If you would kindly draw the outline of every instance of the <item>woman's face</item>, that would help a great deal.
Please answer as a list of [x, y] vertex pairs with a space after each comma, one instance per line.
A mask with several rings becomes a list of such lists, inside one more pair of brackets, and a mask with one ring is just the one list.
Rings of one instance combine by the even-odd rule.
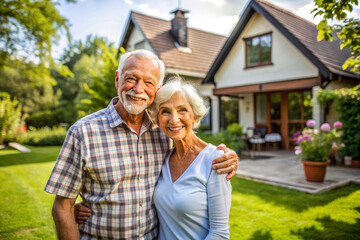
[[186, 136], [190, 136], [192, 132], [192, 127], [195, 120], [193, 110], [191, 106], [185, 97], [180, 93], [176, 92], [169, 100], [163, 103], [159, 106], [158, 121], [160, 127], [165, 134], [174, 141], [178, 141], [183, 140]]

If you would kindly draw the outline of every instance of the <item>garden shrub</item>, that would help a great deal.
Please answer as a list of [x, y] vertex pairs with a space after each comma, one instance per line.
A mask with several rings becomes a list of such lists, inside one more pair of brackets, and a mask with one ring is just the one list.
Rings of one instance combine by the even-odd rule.
[[197, 134], [197, 136], [207, 143], [210, 143], [216, 146], [222, 143], [226, 145], [227, 147], [236, 151], [237, 150], [241, 151], [241, 150], [245, 148], [246, 144], [246, 142], [239, 138], [243, 135], [242, 130], [242, 126], [236, 123], [232, 123], [234, 124], [230, 124], [226, 130], [222, 130], [218, 133], [213, 135], [211, 134], [201, 133], [201, 132]]
[[335, 108], [339, 113], [339, 119], [343, 124], [343, 133], [342, 140], [345, 145], [343, 149], [343, 154], [346, 156], [351, 156], [355, 159], [360, 159], [360, 99], [360, 85], [353, 88], [343, 88], [329, 91], [325, 90], [321, 90], [318, 94], [318, 98], [321, 103], [330, 103], [334, 100], [336, 104]]
[[70, 111], [64, 108], [58, 108], [54, 110], [49, 110], [41, 111], [31, 114], [26, 120], [26, 122], [27, 126], [36, 128], [40, 128], [48, 126], [48, 127], [52, 127], [59, 126], [64, 123], [68, 124], [66, 125], [71, 125], [72, 123], [76, 121], [76, 116], [69, 116], [70, 114], [72, 115], [75, 113], [72, 111]]
[[51, 128], [47, 127], [44, 127], [39, 129], [31, 128], [26, 132], [21, 135], [17, 140], [19, 142], [23, 144], [31, 145], [36, 146], [45, 146], [58, 145], [62, 145], [65, 139], [67, 132], [66, 128], [60, 127], [55, 127]]
[[1, 91], [0, 96], [0, 144], [2, 144], [7, 141], [18, 133], [18, 129], [20, 129], [24, 124], [24, 117], [26, 116], [22, 116], [21, 111], [21, 106], [16, 99], [12, 100], [11, 99], [9, 94]]

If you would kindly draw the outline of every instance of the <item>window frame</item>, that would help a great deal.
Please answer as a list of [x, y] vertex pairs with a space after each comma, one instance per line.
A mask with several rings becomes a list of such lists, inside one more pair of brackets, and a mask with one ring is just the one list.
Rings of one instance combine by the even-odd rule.
[[[273, 65], [272, 60], [272, 47], [273, 43], [272, 32], [268, 32], [266, 33], [265, 33], [257, 35], [250, 37], [243, 38], [245, 47], [245, 68], [243, 69], [246, 69], [263, 66]], [[254, 39], [255, 38], [259, 38], [259, 49], [258, 60], [258, 64], [250, 65], [248, 65], [248, 52], [247, 41], [250, 40]], [[261, 63], [261, 43], [260, 38], [267, 35], [269, 35], [271, 40], [270, 49], [270, 60], [266, 62]]]

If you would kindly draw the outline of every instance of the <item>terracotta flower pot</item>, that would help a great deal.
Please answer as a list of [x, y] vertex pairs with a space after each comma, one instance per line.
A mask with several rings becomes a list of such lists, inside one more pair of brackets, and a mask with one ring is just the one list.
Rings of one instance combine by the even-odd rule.
[[352, 166], [356, 168], [360, 168], [360, 159], [353, 159], [352, 162]]
[[317, 162], [301, 160], [302, 164], [303, 162], [304, 171], [306, 178], [307, 181], [318, 182], [323, 182], [325, 177], [327, 165], [331, 164], [330, 163], [330, 161], [324, 162]]

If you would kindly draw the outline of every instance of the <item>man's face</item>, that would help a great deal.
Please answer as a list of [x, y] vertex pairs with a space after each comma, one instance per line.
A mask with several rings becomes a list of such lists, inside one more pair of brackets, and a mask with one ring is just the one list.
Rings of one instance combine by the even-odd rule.
[[160, 76], [160, 70], [159, 66], [155, 60], [145, 59], [139, 58], [135, 56], [130, 56], [125, 62], [121, 73], [117, 73], [116, 78], [116, 86], [120, 100], [127, 112], [133, 115], [138, 115], [142, 113], [145, 109], [153, 103], [156, 93], [158, 89], [158, 85]]

